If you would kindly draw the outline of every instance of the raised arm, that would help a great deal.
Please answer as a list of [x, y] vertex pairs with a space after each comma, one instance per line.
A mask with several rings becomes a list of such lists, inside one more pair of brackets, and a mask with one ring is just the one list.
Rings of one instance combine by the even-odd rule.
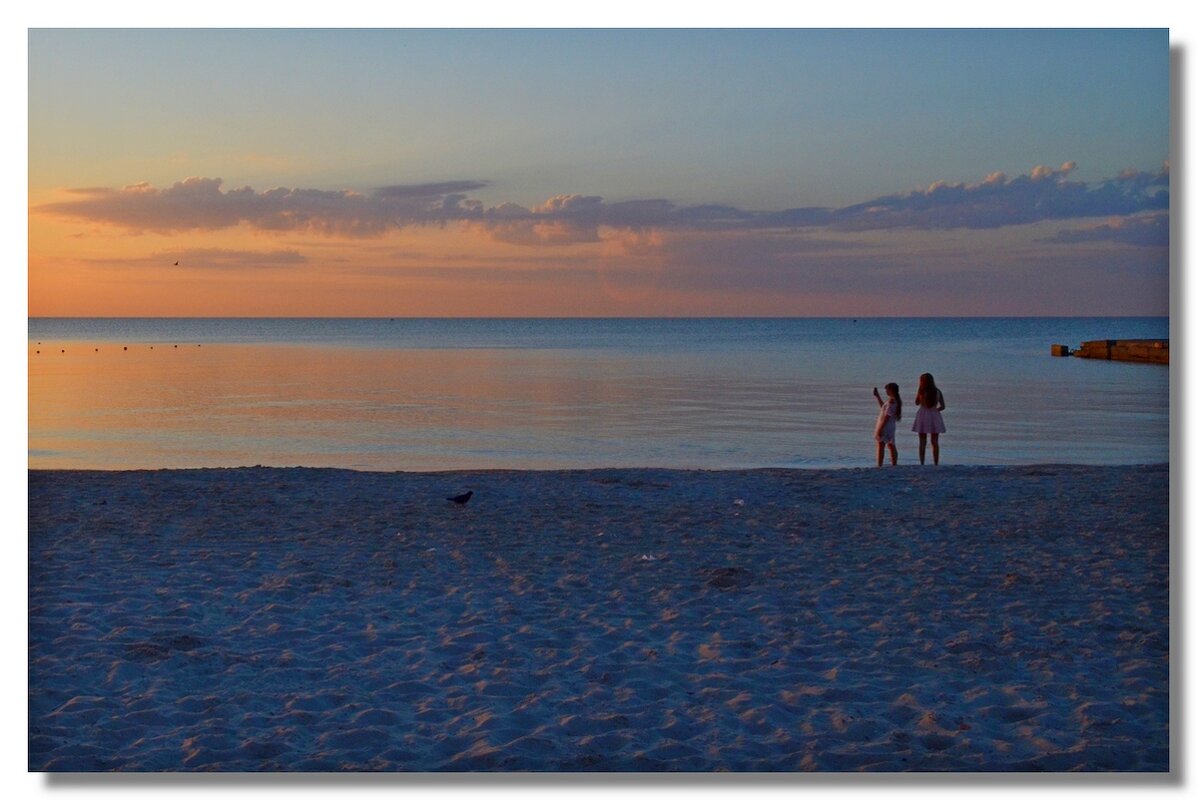
[[884, 403], [876, 387], [873, 387], [873, 394], [880, 407], [884, 405]]

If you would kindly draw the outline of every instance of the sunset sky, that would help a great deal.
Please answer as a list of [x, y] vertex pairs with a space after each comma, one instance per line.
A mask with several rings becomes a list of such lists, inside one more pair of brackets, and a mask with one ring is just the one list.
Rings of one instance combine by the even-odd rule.
[[33, 30], [29, 36], [29, 314], [33, 316], [293, 316], [1008, 315], [1167, 314], [1169, 301], [1169, 41], [1166, 29], [1132, 31], [759, 31], [439, 31]]

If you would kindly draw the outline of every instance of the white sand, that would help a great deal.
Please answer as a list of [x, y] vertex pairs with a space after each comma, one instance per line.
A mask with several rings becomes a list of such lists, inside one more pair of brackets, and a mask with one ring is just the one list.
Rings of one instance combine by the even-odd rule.
[[[1139, 770], [1168, 770], [1168, 467], [1069, 467], [697, 472], [656, 470], [397, 474], [298, 469], [30, 473], [30, 768], [34, 770]], [[465, 508], [444, 501], [467, 488], [476, 493]]]

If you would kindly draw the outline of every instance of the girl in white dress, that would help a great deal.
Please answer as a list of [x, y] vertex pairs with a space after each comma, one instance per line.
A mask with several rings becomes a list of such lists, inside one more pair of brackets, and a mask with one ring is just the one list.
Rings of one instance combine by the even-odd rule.
[[918, 409], [912, 429], [919, 437], [919, 457], [921, 465], [925, 463], [925, 456], [927, 440], [930, 434], [932, 445], [934, 464], [939, 465], [939, 435], [946, 432], [946, 428], [941, 413], [946, 408], [943, 394], [936, 386], [933, 376], [929, 373], [923, 373], [919, 379], [919, 387], [916, 397]]
[[880, 407], [880, 411], [875, 427], [875, 440], [877, 444], [877, 466], [882, 467], [884, 459], [884, 449], [889, 446], [892, 465], [897, 465], [897, 451], [895, 441], [896, 421], [901, 420], [902, 404], [898, 385], [892, 382], [885, 385], [887, 400], [883, 401], [876, 387], [872, 391]]

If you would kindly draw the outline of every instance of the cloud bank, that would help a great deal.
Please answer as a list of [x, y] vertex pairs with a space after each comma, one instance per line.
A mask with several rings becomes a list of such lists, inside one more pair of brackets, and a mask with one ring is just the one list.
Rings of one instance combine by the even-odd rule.
[[1107, 241], [1146, 247], [1167, 247], [1169, 243], [1169, 215], [1165, 213], [1154, 213], [1140, 216], [1117, 217], [1098, 225], [1064, 230], [1041, 241], [1053, 243], [1073, 243]]
[[186, 248], [177, 250], [161, 251], [134, 259], [126, 258], [90, 258], [82, 260], [92, 264], [129, 266], [135, 264], [182, 270], [197, 269], [204, 270], [285, 267], [307, 264], [309, 259], [297, 251], [290, 249], [279, 249], [266, 251], [225, 249], [221, 248]]
[[[608, 202], [598, 195], [560, 194], [532, 208], [509, 202], [488, 206], [468, 193], [490, 186], [487, 181], [469, 180], [382, 186], [370, 191], [273, 188], [261, 192], [248, 187], [225, 190], [221, 178], [192, 177], [161, 189], [142, 182], [121, 189], [89, 188], [71, 190], [72, 198], [36, 207], [37, 212], [123, 227], [128, 230], [166, 232], [219, 230], [241, 225], [267, 232], [301, 231], [329, 237], [350, 238], [374, 237], [405, 227], [462, 223], [480, 227], [498, 240], [522, 244], [566, 244], [600, 241], [599, 228], [684, 231], [825, 230], [831, 231], [989, 229], [1034, 223], [1103, 217], [1123, 218], [1148, 212], [1166, 212], [1169, 206], [1169, 168], [1152, 173], [1130, 170], [1092, 185], [1069, 178], [1077, 164], [1070, 161], [1058, 168], [1040, 166], [1013, 178], [994, 172], [975, 184], [935, 182], [927, 187], [839, 208], [808, 206], [775, 211], [746, 210], [723, 204], [678, 205], [664, 198]], [[1158, 243], [1161, 226], [1167, 231], [1166, 221], [1113, 224], [1063, 233], [1051, 241], [1070, 242], [1106, 239], [1137, 244]]]
[[1069, 180], [1068, 175], [1076, 169], [1075, 162], [1068, 162], [1057, 169], [1037, 166], [1028, 174], [1009, 179], [1003, 173], [992, 173], [979, 183], [971, 184], [936, 182], [925, 189], [886, 197], [836, 210], [832, 215], [831, 225], [852, 231], [889, 228], [938, 229], [985, 229], [1047, 221], [1134, 214], [1145, 211], [1169, 209], [1169, 174], [1167, 165], [1155, 174], [1128, 169], [1116, 177], [1093, 185]]

